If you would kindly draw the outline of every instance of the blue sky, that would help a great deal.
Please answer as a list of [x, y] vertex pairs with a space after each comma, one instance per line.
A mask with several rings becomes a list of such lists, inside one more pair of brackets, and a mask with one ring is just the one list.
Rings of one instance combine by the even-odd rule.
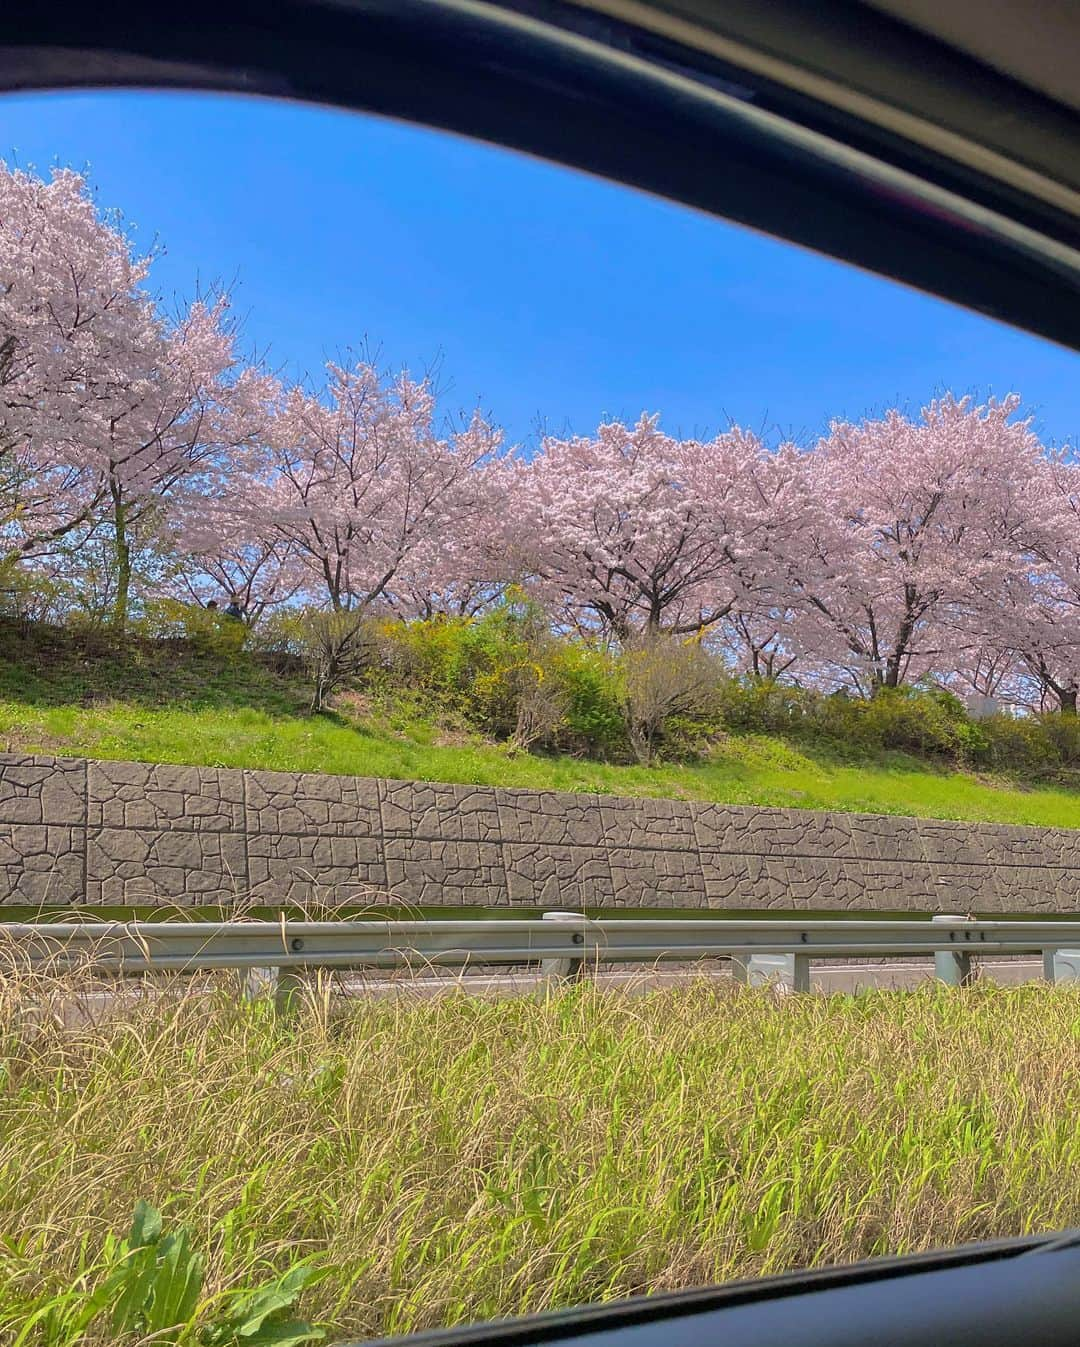
[[985, 395], [1019, 391], [1048, 441], [1080, 440], [1080, 385], [1076, 355], [872, 277], [669, 204], [494, 148], [390, 122], [283, 103], [190, 95], [84, 94], [9, 97], [0, 104], [0, 156], [45, 171], [56, 162], [90, 170], [102, 205], [119, 206], [147, 246], [156, 236], [168, 250], [154, 271], [164, 295], [191, 295], [197, 282], [232, 281], [246, 341], [291, 375], [317, 371], [323, 359], [367, 342], [387, 365], [421, 371], [436, 361], [448, 409], [483, 404], [517, 442], [534, 442], [537, 426], [586, 433], [603, 418], [658, 410], [672, 433], [703, 434], [737, 421], [777, 437], [811, 440], [834, 416], [856, 417], [897, 404], [916, 408], [941, 389]]

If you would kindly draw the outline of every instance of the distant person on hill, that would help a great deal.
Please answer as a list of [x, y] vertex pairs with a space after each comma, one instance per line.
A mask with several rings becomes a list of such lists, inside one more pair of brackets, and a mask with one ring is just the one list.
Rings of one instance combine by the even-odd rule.
[[229, 604], [225, 610], [225, 615], [230, 618], [243, 621], [243, 610], [239, 603], [237, 594], [231, 595]]
[[212, 599], [207, 601], [205, 605], [206, 610], [211, 611], [216, 611], [218, 608], [217, 600]]

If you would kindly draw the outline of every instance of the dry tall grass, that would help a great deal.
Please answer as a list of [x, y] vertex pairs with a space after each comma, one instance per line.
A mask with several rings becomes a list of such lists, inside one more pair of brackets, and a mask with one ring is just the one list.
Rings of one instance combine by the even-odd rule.
[[[78, 1028], [40, 1011], [41, 988], [14, 977], [0, 993], [0, 1321], [9, 1333], [34, 1303], [74, 1283], [110, 1230], [123, 1230], [139, 1197], [161, 1207], [207, 1251], [210, 1290], [258, 1281], [302, 1256], [317, 1255], [333, 1272], [305, 1292], [300, 1312], [329, 1326], [331, 1340], [380, 1334], [976, 1239], [1080, 1224], [1080, 993], [1038, 985], [800, 998], [702, 984], [632, 999], [584, 985], [541, 998], [336, 1001], [314, 995], [289, 1024], [225, 992], [138, 1000]], [[115, 1341], [104, 1328], [85, 1342]]]

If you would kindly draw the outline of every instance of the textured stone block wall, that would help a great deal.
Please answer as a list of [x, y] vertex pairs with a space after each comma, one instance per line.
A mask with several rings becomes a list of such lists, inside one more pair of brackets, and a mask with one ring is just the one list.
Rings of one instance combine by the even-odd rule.
[[0, 755], [0, 900], [16, 904], [224, 904], [243, 898], [262, 905], [361, 902], [431, 906], [548, 906], [819, 909], [955, 912], [1080, 912], [1080, 832], [853, 814], [836, 814], [330, 776]]

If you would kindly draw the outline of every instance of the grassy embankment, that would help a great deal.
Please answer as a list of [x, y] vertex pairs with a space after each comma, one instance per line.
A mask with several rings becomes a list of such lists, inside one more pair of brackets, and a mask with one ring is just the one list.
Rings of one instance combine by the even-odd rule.
[[814, 743], [774, 736], [731, 733], [699, 760], [646, 767], [590, 761], [578, 757], [517, 753], [434, 714], [416, 697], [397, 703], [346, 696], [334, 714], [310, 717], [303, 683], [244, 656], [229, 659], [181, 646], [131, 643], [119, 653], [102, 646], [88, 654], [74, 641], [45, 646], [9, 638], [0, 654], [0, 746], [15, 751], [194, 764], [324, 772], [823, 809], [853, 810], [1080, 828], [1080, 791], [1032, 780], [977, 776], [899, 752], [854, 749], [842, 743]]

